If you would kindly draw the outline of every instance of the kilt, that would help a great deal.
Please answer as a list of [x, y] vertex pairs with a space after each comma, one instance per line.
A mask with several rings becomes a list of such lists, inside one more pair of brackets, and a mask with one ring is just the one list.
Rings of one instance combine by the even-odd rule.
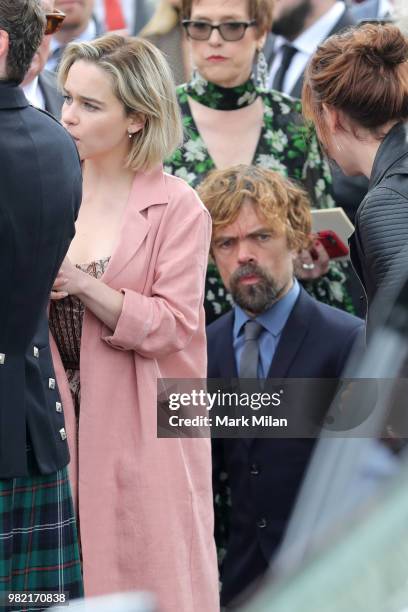
[[[73, 508], [67, 468], [58, 471], [49, 475], [39, 475], [32, 452], [28, 450], [27, 454], [29, 470], [29, 477], [10, 479], [0, 479], [0, 592], [3, 598], [5, 592], [16, 591], [45, 592], [43, 591], [68, 592], [71, 599], [83, 596], [83, 587], [75, 517]], [[39, 607], [21, 607], [20, 611], [46, 609]], [[8, 610], [8, 606], [0, 605], [2, 611]], [[12, 607], [13, 612], [19, 608]]]

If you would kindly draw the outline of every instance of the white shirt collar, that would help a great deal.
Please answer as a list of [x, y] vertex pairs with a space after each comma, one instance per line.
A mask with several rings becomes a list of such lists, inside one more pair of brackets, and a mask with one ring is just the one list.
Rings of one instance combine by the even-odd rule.
[[31, 82], [23, 87], [24, 94], [30, 103], [34, 106], [38, 108], [45, 109], [45, 102], [44, 97], [40, 88], [39, 83], [38, 76], [36, 76]]

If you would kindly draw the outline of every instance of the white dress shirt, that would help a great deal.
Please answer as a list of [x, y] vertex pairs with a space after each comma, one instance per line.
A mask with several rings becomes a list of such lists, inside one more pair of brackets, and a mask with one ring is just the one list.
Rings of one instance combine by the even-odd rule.
[[[289, 94], [303, 73], [310, 58], [320, 43], [325, 40], [346, 9], [344, 3], [338, 0], [335, 5], [306, 30], [293, 41], [290, 44], [297, 49], [297, 53], [295, 54], [287, 71], [283, 83], [283, 92]], [[271, 67], [268, 82], [268, 87], [272, 89], [272, 84], [276, 73], [281, 63], [282, 53], [281, 48], [290, 41], [281, 36], [276, 36], [274, 48], [275, 57]]]
[[29, 84], [24, 86], [23, 89], [24, 93], [30, 104], [34, 106], [43, 110], [45, 109], [45, 100], [42, 92], [39, 86], [39, 81], [37, 75]]

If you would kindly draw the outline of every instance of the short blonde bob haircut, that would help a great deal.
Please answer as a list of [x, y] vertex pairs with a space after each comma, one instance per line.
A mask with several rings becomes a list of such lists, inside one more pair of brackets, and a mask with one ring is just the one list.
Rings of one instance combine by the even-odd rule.
[[299, 251], [310, 246], [311, 222], [310, 202], [306, 193], [291, 181], [276, 172], [263, 168], [241, 164], [222, 170], [212, 171], [199, 186], [198, 194], [210, 213], [213, 225], [213, 240], [217, 231], [235, 222], [245, 202], [249, 199], [254, 205], [259, 216], [265, 221], [266, 227], [278, 235], [286, 235], [288, 247], [292, 250]]
[[145, 118], [145, 126], [133, 136], [130, 151], [126, 161], [126, 166], [134, 171], [147, 170], [169, 157], [182, 142], [183, 138], [182, 122], [171, 71], [161, 52], [150, 42], [136, 38], [125, 37], [115, 34], [107, 34], [90, 42], [72, 43], [68, 45], [61, 62], [58, 75], [59, 85], [63, 89], [70, 69], [75, 62], [81, 60], [95, 64], [110, 75], [115, 95], [123, 105], [127, 115], [135, 114]]

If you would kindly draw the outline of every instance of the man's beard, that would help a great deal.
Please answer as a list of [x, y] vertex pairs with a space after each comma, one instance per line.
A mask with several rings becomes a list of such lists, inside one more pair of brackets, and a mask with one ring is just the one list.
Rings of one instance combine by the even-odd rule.
[[[274, 278], [258, 265], [249, 263], [239, 268], [231, 275], [230, 282], [230, 292], [236, 304], [240, 306], [243, 310], [256, 314], [261, 314], [270, 308], [279, 298], [283, 292], [285, 287], [279, 286]], [[245, 276], [256, 276], [260, 279], [254, 284], [243, 284], [239, 281]]]
[[304, 29], [306, 20], [312, 9], [311, 0], [303, 0], [300, 5], [287, 12], [282, 14], [277, 20], [273, 22], [272, 31], [275, 35], [280, 35], [289, 40], [294, 40]]

